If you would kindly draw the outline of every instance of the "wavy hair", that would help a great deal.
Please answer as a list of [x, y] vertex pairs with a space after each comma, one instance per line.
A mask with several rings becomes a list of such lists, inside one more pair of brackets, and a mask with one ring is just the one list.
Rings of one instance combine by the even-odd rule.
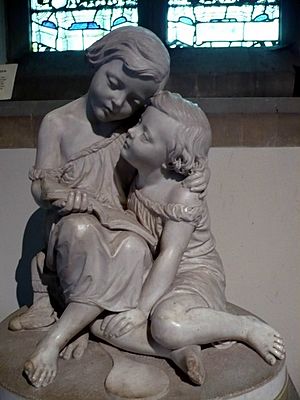
[[110, 61], [118, 59], [124, 62], [124, 68], [129, 74], [147, 79], [152, 79], [159, 85], [159, 89], [163, 88], [168, 79], [170, 70], [170, 59], [168, 51], [161, 41], [154, 33], [147, 29], [142, 27], [136, 27], [126, 26], [114, 30], [99, 40], [94, 43], [85, 51], [87, 59], [92, 66], [98, 68]]
[[211, 145], [211, 130], [209, 122], [205, 114], [198, 105], [187, 100], [178, 94], [167, 91], [161, 91], [150, 99], [149, 105], [164, 113], [179, 123], [179, 127], [174, 134], [174, 140], [171, 148], [168, 149], [168, 161], [167, 168], [173, 170], [182, 175], [186, 176], [196, 171], [203, 171], [207, 166], [207, 157], [209, 149]]

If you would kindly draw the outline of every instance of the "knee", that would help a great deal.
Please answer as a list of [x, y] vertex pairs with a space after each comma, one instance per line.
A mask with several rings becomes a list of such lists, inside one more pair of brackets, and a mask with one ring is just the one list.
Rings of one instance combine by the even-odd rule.
[[184, 324], [184, 311], [181, 306], [174, 301], [170, 300], [166, 300], [156, 308], [151, 318], [151, 334], [154, 340], [160, 344], [164, 347], [170, 349], [175, 349], [181, 346], [182, 341], [184, 338], [183, 326]]
[[94, 221], [90, 219], [95, 217], [85, 214], [71, 214], [64, 217], [60, 220], [59, 225], [59, 237], [61, 240], [73, 238], [79, 241], [90, 235], [93, 230], [94, 232]]
[[144, 256], [147, 252], [149, 252], [148, 246], [145, 240], [137, 235], [138, 234], [130, 233], [127, 237], [125, 241], [124, 246], [125, 252], [132, 256], [134, 254], [135, 258], [140, 256]]

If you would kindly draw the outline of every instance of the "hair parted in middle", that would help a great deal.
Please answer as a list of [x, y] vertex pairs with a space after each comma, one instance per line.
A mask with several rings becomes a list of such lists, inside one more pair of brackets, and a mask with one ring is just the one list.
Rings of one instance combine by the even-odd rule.
[[174, 136], [173, 148], [168, 149], [168, 161], [167, 168], [185, 176], [199, 170], [202, 171], [206, 168], [208, 152], [211, 145], [211, 130], [209, 122], [205, 114], [198, 105], [187, 100], [177, 93], [172, 93], [168, 91], [161, 91], [150, 99], [149, 104], [178, 122], [178, 128], [176, 132], [173, 132]]

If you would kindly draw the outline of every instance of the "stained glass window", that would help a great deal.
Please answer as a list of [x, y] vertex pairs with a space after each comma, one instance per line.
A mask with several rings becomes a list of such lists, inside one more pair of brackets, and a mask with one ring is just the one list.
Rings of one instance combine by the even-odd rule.
[[94, 42], [115, 28], [127, 25], [138, 25], [137, 0], [31, 0], [31, 38], [32, 48], [33, 52], [53, 51], [82, 50], [86, 48]]
[[280, 4], [280, 0], [168, 0], [168, 40], [170, 47], [250, 47], [273, 46], [278, 45], [279, 41]]

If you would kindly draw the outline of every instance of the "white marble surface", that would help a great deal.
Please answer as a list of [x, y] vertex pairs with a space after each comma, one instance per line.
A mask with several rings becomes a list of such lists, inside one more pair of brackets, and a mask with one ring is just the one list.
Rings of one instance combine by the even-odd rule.
[[[298, 342], [300, 331], [299, 306], [300, 302], [300, 271], [299, 267], [300, 255], [299, 237], [300, 229], [300, 148], [213, 148], [210, 153], [210, 163], [212, 174], [208, 199], [212, 222], [212, 230], [217, 240], [217, 247], [221, 255], [225, 266], [227, 278], [227, 295], [229, 300], [257, 314], [281, 332], [287, 342], [288, 360], [288, 370], [298, 391], [300, 390], [300, 352]], [[0, 319], [4, 318], [18, 307], [15, 276], [17, 266], [22, 255], [22, 241], [25, 228], [29, 218], [36, 209], [30, 193], [27, 171], [34, 160], [34, 150], [0, 150], [0, 227], [1, 231], [0, 252], [1, 256], [0, 303]]]

